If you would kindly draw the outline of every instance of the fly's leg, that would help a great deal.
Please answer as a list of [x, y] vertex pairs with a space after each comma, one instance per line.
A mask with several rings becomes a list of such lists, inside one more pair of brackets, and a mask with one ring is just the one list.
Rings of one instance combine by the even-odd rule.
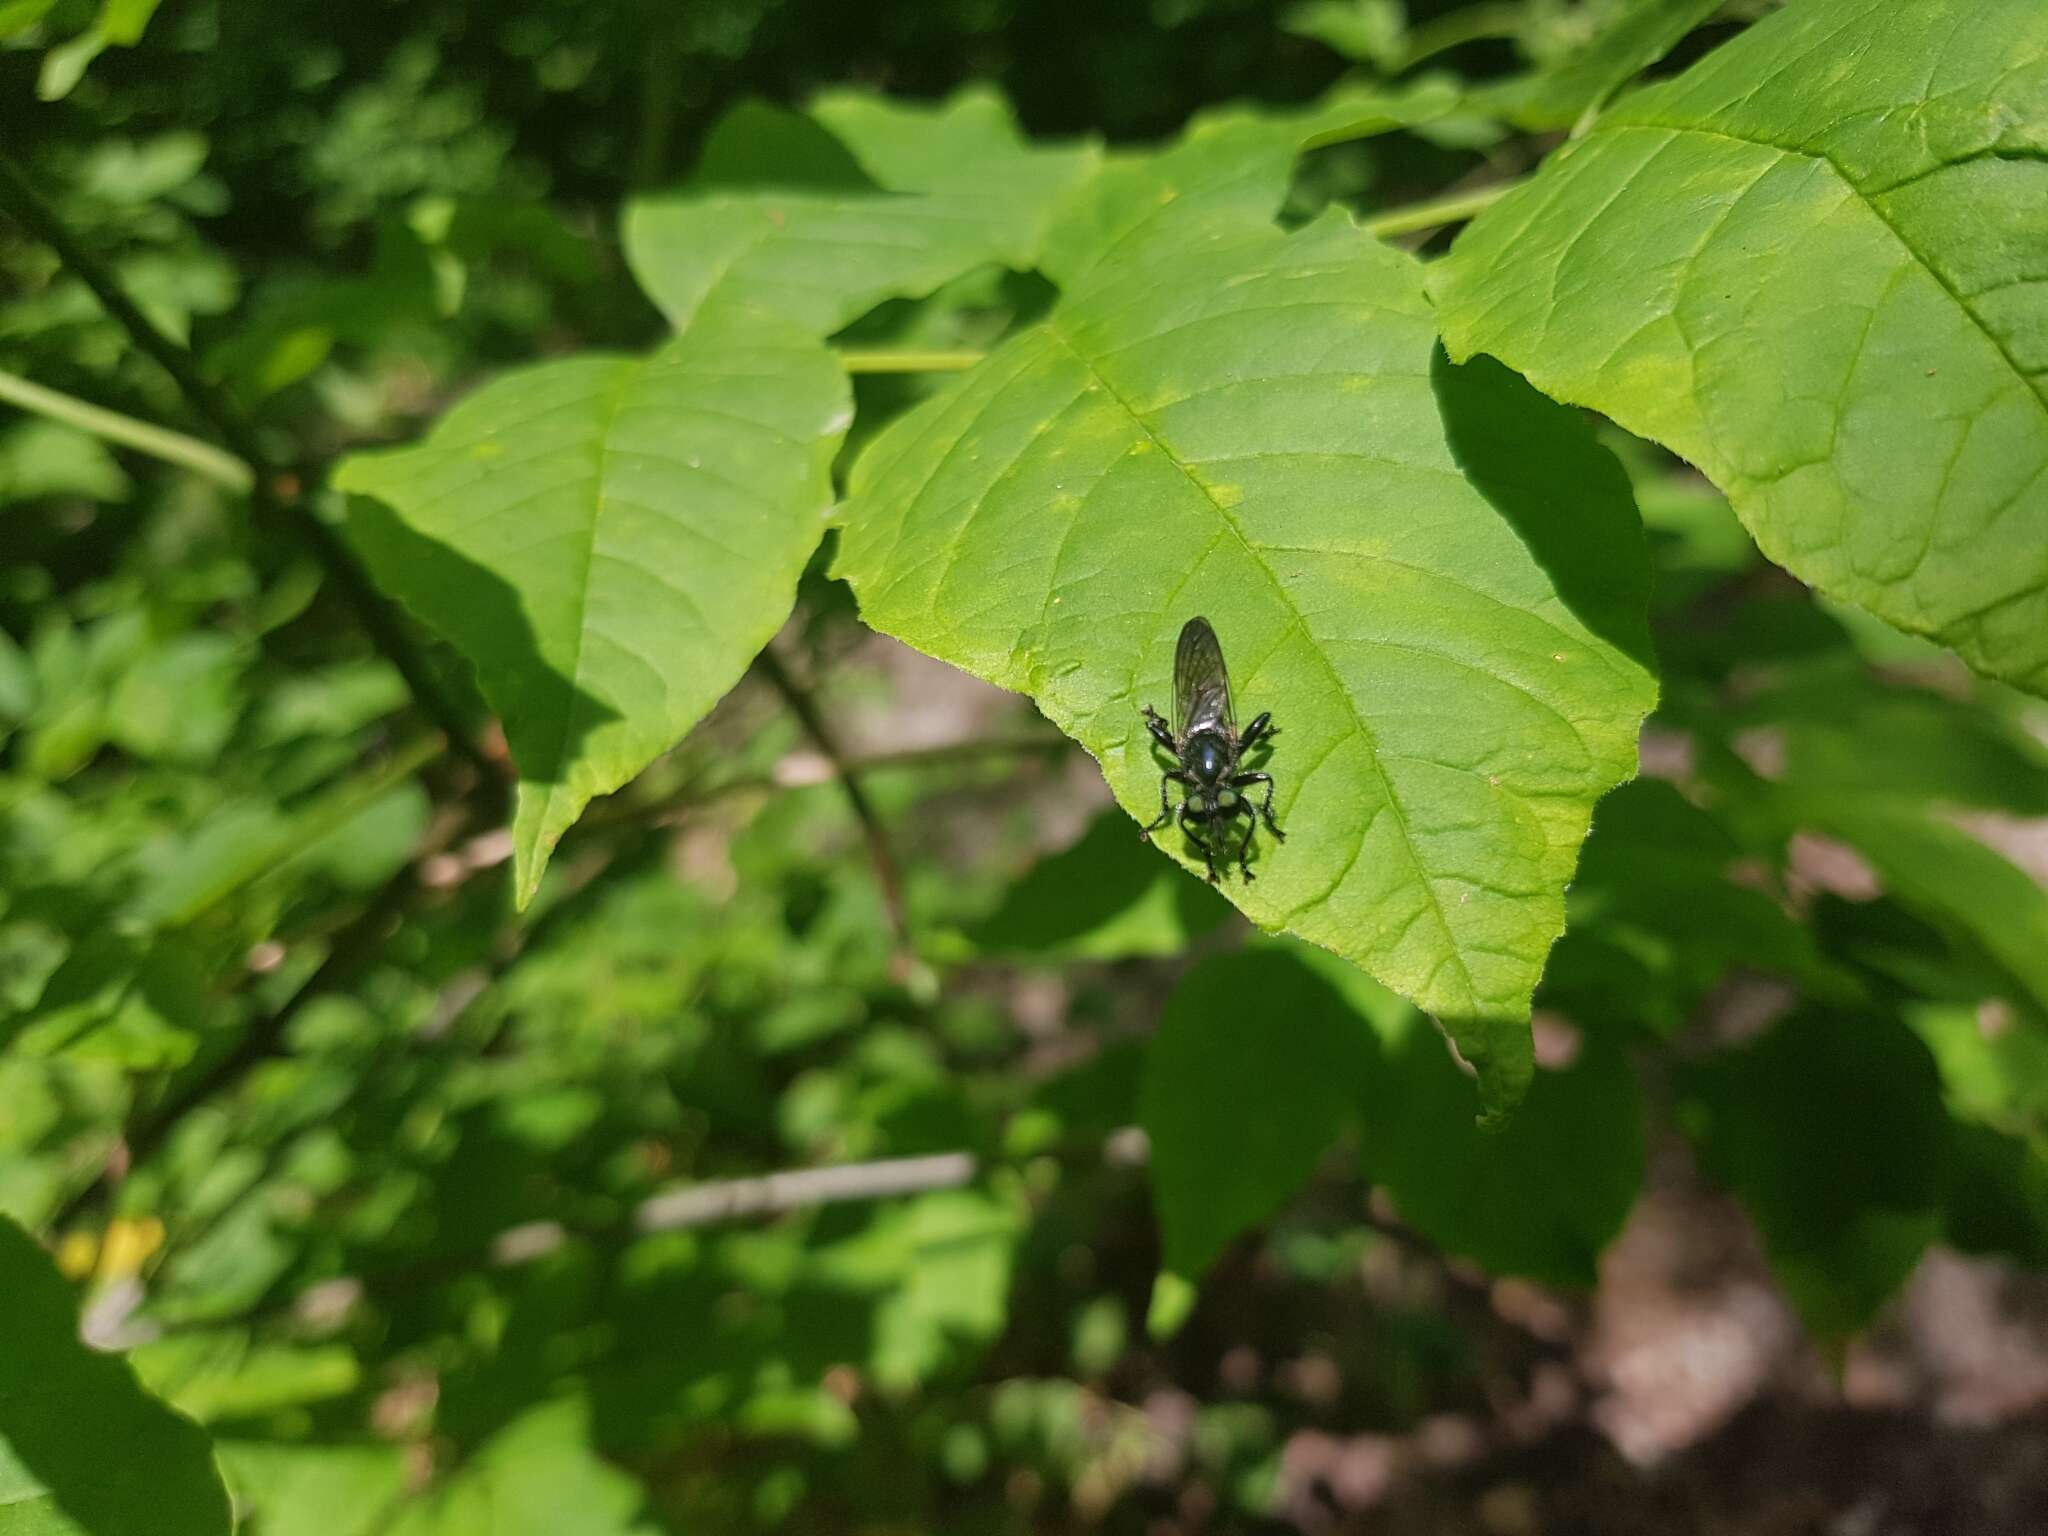
[[1263, 783], [1266, 787], [1262, 803], [1258, 809], [1258, 814], [1278, 841], [1285, 842], [1285, 836], [1272, 815], [1274, 784], [1270, 774], [1261, 771], [1236, 774], [1232, 780], [1232, 786], [1241, 789], [1249, 785]]
[[1276, 734], [1278, 729], [1272, 725], [1270, 712], [1261, 714], [1252, 720], [1240, 737], [1238, 745], [1241, 754], [1249, 751], [1255, 744]]
[[1188, 775], [1182, 770], [1170, 770], [1162, 774], [1160, 787], [1161, 813], [1157, 819], [1141, 829], [1141, 840], [1149, 842], [1151, 833], [1168, 824], [1173, 819], [1173, 809], [1169, 801], [1167, 785], [1169, 780], [1187, 784]]
[[1246, 818], [1246, 825], [1236, 856], [1242, 877], [1247, 884], [1255, 879], [1248, 862], [1248, 850], [1259, 819], [1248, 801], [1240, 799], [1233, 808], [1233, 812], [1242, 812]]
[[1214, 859], [1214, 851], [1207, 839], [1196, 832], [1196, 824], [1206, 820], [1206, 816], [1192, 815], [1188, 804], [1183, 802], [1178, 814], [1178, 826], [1202, 852], [1207, 868], [1207, 879], [1213, 885], [1220, 883]]
[[1165, 720], [1150, 706], [1143, 706], [1142, 713], [1147, 729], [1155, 741], [1171, 755], [1177, 758], [1180, 752]]

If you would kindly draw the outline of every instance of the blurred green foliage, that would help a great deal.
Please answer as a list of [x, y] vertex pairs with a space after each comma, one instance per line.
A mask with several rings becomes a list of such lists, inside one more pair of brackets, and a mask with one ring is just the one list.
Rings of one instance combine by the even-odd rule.
[[[859, 829], [774, 686], [750, 673], [691, 737], [567, 836], [533, 912], [512, 918], [505, 840], [459, 810], [470, 786], [407, 712], [407, 688], [303, 549], [220, 489], [67, 426], [8, 415], [0, 436], [0, 1289], [16, 1307], [0, 1323], [0, 1532], [221, 1529], [197, 1421], [246, 1525], [261, 1536], [1065, 1526], [1144, 1531], [1192, 1487], [1238, 1520], [1277, 1516], [1284, 1446], [1302, 1428], [1389, 1432], [1485, 1404], [1494, 1346], [1450, 1305], [1461, 1261], [1568, 1290], [1590, 1286], [1657, 1147], [1681, 1144], [1750, 1211], [1785, 1289], [1820, 1336], [1864, 1328], [1932, 1241], [2048, 1264], [2048, 898], [2000, 836], [2048, 811], [2043, 705], [1819, 602], [1764, 563], [1718, 494], [1668, 455], [1617, 436], [1649, 534], [1662, 688], [1649, 777], [1601, 803], [1537, 1003], [1563, 1041], [1505, 1133], [1473, 1128], [1474, 1088], [1429, 1021], [1328, 955], [1254, 939], [1216, 896], [1139, 845], [1078, 752], [1049, 749], [1025, 706], [959, 690], [874, 640], [814, 560], [788, 631], [793, 666], [865, 755], [976, 736], [1018, 749], [874, 762], [862, 777], [901, 863], [915, 954], [894, 936]], [[1034, 137], [1153, 138], [1225, 100], [1298, 107], [1358, 62], [1369, 83], [1427, 66], [1488, 87], [1570, 57], [1626, 8], [1615, 4], [991, 3], [415, 6], [15, 3], [0, 5], [0, 140], [142, 307], [236, 396], [286, 466], [406, 435], [489, 371], [574, 346], [644, 347], [662, 327], [626, 279], [614, 214], [633, 190], [674, 184], [730, 106], [844, 86], [926, 97], [989, 81]], [[0, 228], [0, 370], [195, 431], [188, 406], [45, 248]], [[1284, 217], [1396, 204], [1540, 152], [1500, 104], [1304, 157]], [[846, 345], [979, 349], [1045, 309], [1045, 280], [990, 266], [856, 320]], [[890, 1198], [773, 1202], [772, 1175], [960, 1153], [972, 1170]], [[27, 1416], [56, 1411], [123, 1439], [114, 1489]], [[935, 386], [928, 377], [864, 376], [852, 444]], [[750, 1219], [673, 1221], [664, 1200], [709, 1186], [768, 1203]], [[1672, 68], [1733, 29], [1732, 7], [1677, 47]], [[1774, 998], [1769, 1020], [1734, 1019], [1745, 986]], [[433, 651], [435, 673], [475, 704], [457, 658]]]

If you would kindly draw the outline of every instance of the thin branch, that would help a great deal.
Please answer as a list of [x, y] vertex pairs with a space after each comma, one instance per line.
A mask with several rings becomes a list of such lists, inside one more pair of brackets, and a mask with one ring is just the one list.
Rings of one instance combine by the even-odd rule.
[[0, 399], [35, 414], [76, 428], [94, 436], [194, 471], [236, 492], [247, 493], [255, 478], [249, 465], [237, 457], [199, 439], [104, 408], [0, 370]]
[[957, 1152], [788, 1171], [686, 1187], [644, 1200], [633, 1212], [633, 1228], [642, 1233], [697, 1227], [756, 1216], [775, 1215], [827, 1203], [877, 1199], [965, 1186], [976, 1177], [980, 1167], [971, 1152]]
[[300, 499], [298, 477], [282, 473], [268, 458], [253, 426], [199, 370], [190, 352], [159, 330], [117, 284], [109, 270], [78, 242], [9, 156], [0, 152], [0, 207], [37, 239], [47, 244], [143, 351], [167, 372], [191, 405], [253, 473], [248, 492], [257, 513], [293, 528], [339, 587], [376, 646], [404, 677], [418, 706], [440, 728], [487, 785], [503, 785], [503, 770], [480, 751], [460, 710], [433, 675], [383, 593], [375, 587], [340, 534]]
[[1432, 229], [1470, 219], [1523, 184], [1523, 177], [1391, 210], [1361, 219], [1359, 227], [1368, 234], [1381, 237]]
[[838, 353], [839, 364], [848, 374], [880, 374], [963, 371], [976, 365], [986, 354], [978, 350], [962, 349], [846, 349]]
[[606, 802], [592, 808], [577, 825], [578, 833], [631, 825], [668, 825], [704, 806], [741, 795], [812, 787], [886, 771], [912, 771], [1003, 757], [1061, 753], [1072, 744], [1065, 736], [1041, 732], [1008, 737], [973, 738], [924, 748], [903, 749], [849, 757], [838, 763], [804, 754], [790, 754], [765, 773], [741, 775], [710, 784], [691, 783], [678, 793], [650, 802]]
[[799, 685], [776, 654], [773, 643], [757, 658], [764, 674], [780, 694], [823, 756], [830, 762], [862, 832], [893, 932], [900, 943], [907, 943], [908, 933], [900, 873], [880, 818], [873, 805], [809, 692]]

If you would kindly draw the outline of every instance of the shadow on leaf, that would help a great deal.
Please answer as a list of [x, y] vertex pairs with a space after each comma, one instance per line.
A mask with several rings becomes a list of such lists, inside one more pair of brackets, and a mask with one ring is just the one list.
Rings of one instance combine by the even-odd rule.
[[[1551, 580], [1560, 599], [1590, 632], [1654, 673], [1655, 660], [1647, 622], [1650, 576], [1644, 536], [1625, 470], [1593, 437], [1580, 411], [1551, 401], [1495, 359], [1482, 355], [1463, 365], [1453, 365], [1439, 342], [1432, 356], [1432, 381], [1450, 450], [1468, 480], [1504, 518]], [[1585, 487], [1589, 493], [1564, 502], [1553, 493], [1557, 486]]]
[[375, 497], [350, 497], [348, 534], [385, 591], [397, 594], [406, 607], [460, 652], [473, 668], [492, 710], [499, 718], [518, 772], [522, 793], [546, 793], [564, 780], [565, 767], [582, 759], [584, 742], [596, 729], [620, 717], [615, 710], [554, 668], [545, 656], [517, 591], [499, 576], [448, 545], [423, 535]]

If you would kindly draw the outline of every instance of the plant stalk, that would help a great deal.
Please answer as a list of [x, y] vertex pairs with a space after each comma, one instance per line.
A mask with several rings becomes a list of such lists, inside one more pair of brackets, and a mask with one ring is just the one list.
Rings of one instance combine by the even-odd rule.
[[849, 349], [838, 352], [839, 365], [849, 374], [884, 374], [963, 371], [976, 365], [987, 354], [969, 349], [881, 349]]
[[104, 440], [193, 471], [235, 492], [248, 493], [255, 477], [248, 463], [200, 439], [92, 404], [0, 370], [0, 400]]
[[1380, 238], [1436, 228], [1469, 220], [1523, 184], [1523, 177], [1391, 210], [1361, 219], [1359, 227], [1368, 234]]

